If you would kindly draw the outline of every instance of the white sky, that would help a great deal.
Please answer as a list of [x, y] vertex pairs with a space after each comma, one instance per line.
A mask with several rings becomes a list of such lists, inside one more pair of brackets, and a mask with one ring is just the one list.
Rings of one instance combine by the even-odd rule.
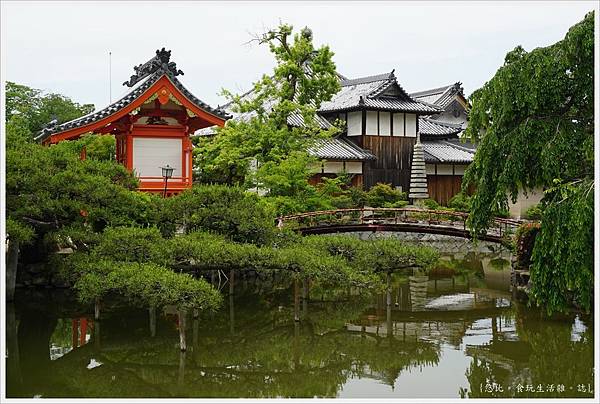
[[351, 78], [388, 72], [395, 69], [400, 84], [409, 92], [431, 88], [462, 81], [467, 95], [488, 81], [503, 62], [505, 54], [519, 44], [527, 50], [551, 44], [563, 38], [569, 27], [581, 20], [587, 12], [597, 7], [594, 1], [572, 2], [408, 2], [220, 2], [6, 2], [2, 1], [2, 31], [4, 71], [5, 79], [48, 91], [64, 94], [81, 103], [94, 103], [100, 109], [109, 103], [109, 74], [108, 51], [112, 52], [112, 101], [127, 91], [121, 84], [133, 73], [133, 66], [147, 61], [159, 47], [172, 49], [172, 59], [185, 74], [180, 80], [199, 98], [215, 106], [225, 101], [219, 94], [221, 87], [240, 92], [248, 89], [257, 78], [271, 71], [273, 60], [266, 47], [247, 43], [251, 35], [277, 25], [280, 21], [291, 23], [297, 29], [306, 26], [312, 28], [316, 44], [328, 44], [334, 52], [338, 71]]

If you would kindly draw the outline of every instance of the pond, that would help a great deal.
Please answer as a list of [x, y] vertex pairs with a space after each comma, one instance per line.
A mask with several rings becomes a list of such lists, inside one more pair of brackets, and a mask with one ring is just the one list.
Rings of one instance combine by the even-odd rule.
[[20, 291], [17, 303], [8, 306], [7, 355], [7, 392], [10, 397], [334, 397], [346, 398], [481, 397], [593, 397], [594, 357], [592, 317], [576, 313], [548, 318], [514, 297], [510, 290], [510, 257], [505, 253], [475, 252], [446, 256], [433, 274], [394, 275], [389, 310], [385, 293], [366, 295], [357, 289], [325, 290], [311, 284], [308, 300], [301, 302], [301, 322], [294, 322], [293, 287], [289, 280], [277, 274], [260, 277], [236, 275], [232, 295], [225, 274], [211, 276], [225, 295], [225, 304], [219, 312], [187, 320], [188, 352], [179, 352], [178, 315], [168, 307], [151, 315], [152, 310], [130, 307], [116, 301], [103, 307], [101, 321], [93, 322], [93, 309], [80, 306], [66, 291]]

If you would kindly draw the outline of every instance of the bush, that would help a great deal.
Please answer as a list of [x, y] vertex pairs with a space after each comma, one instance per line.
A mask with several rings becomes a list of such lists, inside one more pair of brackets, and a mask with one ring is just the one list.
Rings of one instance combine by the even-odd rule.
[[346, 209], [353, 208], [354, 206], [353, 199], [349, 196], [344, 195], [340, 196], [331, 198], [331, 203], [334, 208], [339, 209]]
[[108, 228], [102, 233], [100, 243], [92, 250], [96, 257], [103, 259], [110, 259], [115, 261], [143, 263], [148, 262], [167, 264], [167, 258], [161, 249], [164, 245], [165, 241], [157, 228], [118, 227], [119, 228]]
[[164, 235], [172, 235], [178, 229], [182, 229], [186, 232], [192, 232], [200, 230], [210, 231], [227, 236], [231, 240], [239, 242], [246, 242], [260, 245], [269, 243], [276, 230], [275, 223], [275, 212], [272, 205], [263, 198], [253, 193], [245, 192], [242, 188], [219, 185], [198, 185], [176, 196], [164, 200], [159, 225]]
[[370, 189], [367, 193], [366, 201], [369, 207], [383, 207], [385, 203], [394, 203], [401, 200], [406, 200], [406, 193], [402, 192], [397, 189], [393, 188], [388, 184], [378, 183]]
[[448, 202], [448, 207], [453, 209], [457, 211], [466, 212], [470, 212], [471, 202], [472, 197], [465, 193], [461, 191], [450, 199]]
[[540, 204], [536, 204], [528, 208], [525, 213], [525, 218], [531, 220], [541, 220], [543, 212], [542, 208]]
[[525, 223], [518, 228], [515, 237], [516, 242], [515, 251], [518, 268], [528, 269], [531, 263], [531, 258], [536, 237], [540, 230], [540, 226], [539, 223]]
[[362, 188], [358, 187], [349, 187], [347, 191], [348, 196], [351, 198], [352, 202], [352, 206], [356, 208], [360, 208], [364, 207], [367, 202], [367, 194]]
[[424, 199], [420, 202], [428, 209], [434, 210], [438, 210], [440, 209], [440, 205], [433, 199], [429, 198], [428, 199]]
[[409, 203], [409, 201], [405, 200], [398, 200], [400, 201], [392, 202], [388, 202], [384, 203], [383, 207], [388, 208], [401, 208], [406, 207]]
[[150, 263], [141, 264], [133, 263], [119, 263], [111, 261], [103, 266], [109, 266], [113, 269], [107, 273], [91, 272], [84, 275], [76, 282], [74, 286], [78, 293], [78, 298], [83, 302], [89, 303], [101, 298], [111, 292], [122, 294], [141, 306], [150, 306], [159, 307], [167, 305], [174, 305], [183, 310], [195, 309], [208, 310], [216, 310], [222, 303], [222, 297], [219, 292], [203, 279], [197, 279], [188, 274], [176, 273], [164, 267]]

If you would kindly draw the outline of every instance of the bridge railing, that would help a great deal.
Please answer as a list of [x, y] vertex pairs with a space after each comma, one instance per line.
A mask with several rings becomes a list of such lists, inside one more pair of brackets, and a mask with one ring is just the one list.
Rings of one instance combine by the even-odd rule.
[[[292, 223], [300, 229], [339, 225], [374, 224], [410, 224], [433, 227], [437, 226], [450, 227], [467, 231], [466, 221], [469, 213], [444, 210], [438, 210], [415, 208], [372, 208], [366, 207], [307, 212], [278, 217], [278, 227], [283, 227]], [[523, 221], [505, 218], [494, 218], [487, 233], [501, 237], [514, 231]]]

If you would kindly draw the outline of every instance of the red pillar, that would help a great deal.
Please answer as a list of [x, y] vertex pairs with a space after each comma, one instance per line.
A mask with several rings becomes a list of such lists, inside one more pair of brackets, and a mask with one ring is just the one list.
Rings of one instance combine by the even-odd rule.
[[85, 318], [81, 318], [80, 321], [80, 327], [79, 342], [79, 346], [81, 346], [85, 345], [86, 341], [87, 327], [87, 319]]
[[126, 137], [125, 155], [125, 159], [124, 164], [129, 170], [133, 170], [133, 138], [131, 134], [132, 133], [128, 133]]

